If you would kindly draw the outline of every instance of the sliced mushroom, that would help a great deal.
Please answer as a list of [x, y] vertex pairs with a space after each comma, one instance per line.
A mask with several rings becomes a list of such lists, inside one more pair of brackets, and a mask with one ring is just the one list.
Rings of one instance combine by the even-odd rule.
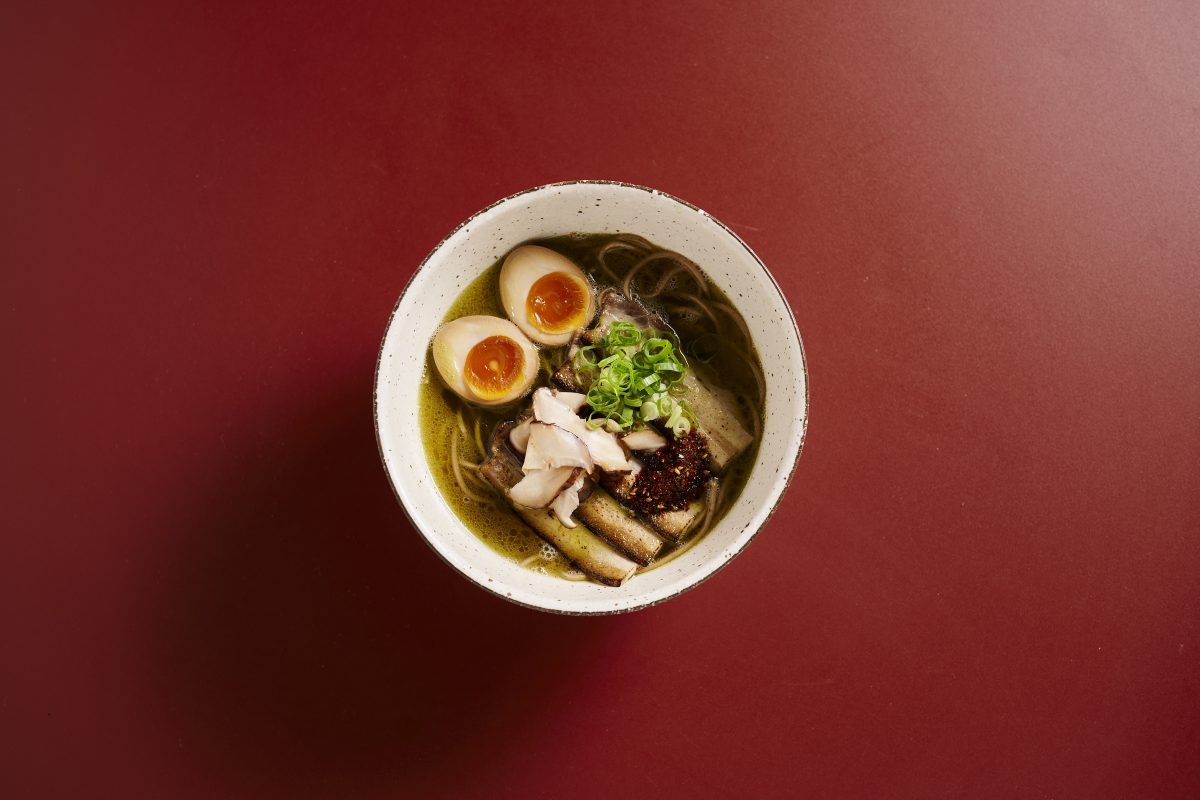
[[541, 422], [530, 423], [523, 467], [528, 474], [530, 471], [564, 467], [579, 467], [590, 473], [595, 467], [589, 450], [578, 436], [559, 426]]
[[592, 429], [566, 405], [558, 400], [549, 389], [540, 388], [533, 395], [533, 409], [535, 420], [556, 425], [576, 435], [588, 449], [596, 466], [606, 471], [615, 472], [628, 471], [632, 466], [614, 435], [602, 429]]
[[560, 492], [550, 505], [550, 508], [561, 523], [568, 528], [575, 528], [575, 523], [571, 516], [580, 505], [579, 494], [584, 485], [585, 477], [584, 473], [579, 472], [574, 482], [564, 490]]
[[564, 488], [575, 480], [577, 469], [570, 467], [552, 469], [536, 470], [527, 474], [509, 490], [509, 497], [511, 501], [524, 507], [534, 509], [546, 508]]
[[555, 398], [568, 407], [572, 412], [577, 414], [586, 403], [586, 395], [578, 392], [560, 391], [554, 391]]
[[527, 448], [530, 434], [530, 426], [533, 421], [531, 417], [526, 419], [512, 427], [509, 433], [509, 440], [513, 448], [519, 453], [525, 453]]
[[622, 437], [621, 442], [632, 451], [655, 451], [667, 445], [667, 440], [659, 433], [652, 429], [647, 429], [631, 432]]

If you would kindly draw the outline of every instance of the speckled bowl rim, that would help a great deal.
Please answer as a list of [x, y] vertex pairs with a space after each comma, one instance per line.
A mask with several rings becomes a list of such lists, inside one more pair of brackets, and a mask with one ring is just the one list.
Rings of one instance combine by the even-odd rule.
[[[534, 610], [568, 616], [607, 616], [628, 613], [659, 605], [690, 591], [715, 576], [746, 549], [768, 524], [789, 490], [806, 443], [810, 406], [810, 378], [804, 346], [792, 308], [777, 281], [761, 259], [730, 227], [696, 205], [663, 191], [628, 182], [598, 179], [582, 179], [543, 184], [514, 193], [492, 203], [469, 216], [447, 233], [428, 253], [406, 283], [388, 317], [379, 349], [374, 376], [372, 405], [376, 442], [383, 469], [397, 502], [426, 545], [455, 572], [472, 584], [510, 603]], [[758, 526], [732, 555], [672, 594], [623, 607], [588, 610], [564, 609], [522, 601], [469, 575], [440, 551], [406, 505], [388, 464], [380, 430], [379, 388], [383, 361], [389, 332], [409, 289], [431, 260], [455, 234], [495, 208], [510, 203], [527, 195], [552, 189], [576, 186], [616, 186], [640, 191], [668, 199], [697, 213], [715, 223], [738, 244], [761, 270], [777, 293], [789, 320], [799, 354], [804, 381], [803, 415], [796, 453], [783, 486], [774, 502]]]

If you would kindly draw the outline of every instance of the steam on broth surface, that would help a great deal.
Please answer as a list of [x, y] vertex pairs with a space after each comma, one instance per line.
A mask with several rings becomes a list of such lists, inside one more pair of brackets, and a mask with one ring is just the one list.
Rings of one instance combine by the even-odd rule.
[[[677, 338], [689, 371], [729, 400], [722, 406], [751, 437], [749, 443], [723, 466], [708, 495], [704, 521], [678, 542], [666, 541], [654, 560], [637, 572], [662, 565], [690, 547], [733, 505], [746, 481], [760, 442], [765, 386], [760, 362], [741, 316], [720, 290], [691, 261], [631, 234], [574, 234], [526, 243], [544, 247], [571, 260], [597, 288], [610, 287], [637, 300], [664, 320]], [[529, 408], [529, 395], [504, 406], [483, 407], [464, 401], [442, 381], [430, 355], [421, 381], [419, 422], [426, 456], [439, 489], [453, 511], [474, 534], [499, 553], [531, 569], [575, 581], [588, 577], [538, 536], [480, 473], [481, 464], [489, 457], [489, 441], [498, 426], [519, 416]], [[470, 315], [505, 317], [506, 307], [499, 281], [503, 258], [470, 283], [448, 310], [444, 323]], [[569, 345], [540, 345], [534, 389], [551, 385], [551, 377], [568, 359]], [[554, 287], [560, 294], [572, 290], [568, 287]]]

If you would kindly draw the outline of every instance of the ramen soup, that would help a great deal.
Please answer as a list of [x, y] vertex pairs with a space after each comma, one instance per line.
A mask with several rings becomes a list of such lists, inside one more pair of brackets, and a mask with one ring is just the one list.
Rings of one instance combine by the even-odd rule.
[[737, 500], [755, 458], [762, 427], [765, 384], [760, 362], [742, 316], [695, 262], [631, 234], [574, 234], [522, 244], [480, 275], [457, 298], [431, 342], [420, 398], [420, 427], [427, 459], [440, 492], [463, 523], [494, 550], [530, 569], [564, 579], [619, 585], [682, 554], [708, 531]]

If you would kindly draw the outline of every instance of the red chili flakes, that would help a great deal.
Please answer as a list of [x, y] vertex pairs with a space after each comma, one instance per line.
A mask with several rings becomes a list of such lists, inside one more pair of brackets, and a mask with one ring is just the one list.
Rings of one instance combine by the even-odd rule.
[[643, 468], [637, 475], [633, 486], [626, 499], [628, 505], [642, 514], [649, 515], [685, 509], [689, 503], [701, 497], [712, 474], [708, 466], [709, 452], [706, 439], [699, 432], [693, 431], [670, 442], [664, 447], [643, 457]]

